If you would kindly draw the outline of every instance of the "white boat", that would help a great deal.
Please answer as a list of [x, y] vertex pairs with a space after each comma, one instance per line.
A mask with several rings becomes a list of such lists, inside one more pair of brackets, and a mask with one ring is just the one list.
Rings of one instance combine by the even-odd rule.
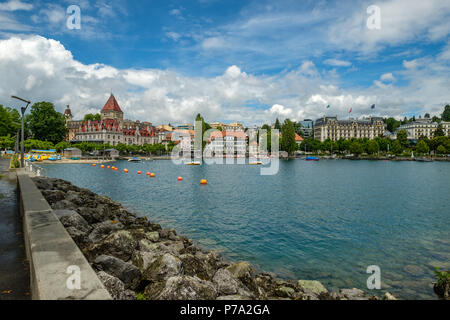
[[141, 159], [137, 158], [138, 157], [134, 157], [129, 159], [128, 158], [128, 162], [141, 162]]
[[252, 161], [254, 162], [249, 162], [249, 165], [260, 165], [264, 164], [260, 161]]
[[201, 163], [199, 162], [193, 161], [195, 162], [190, 162], [186, 163], [186, 165], [195, 166], [201, 165]]

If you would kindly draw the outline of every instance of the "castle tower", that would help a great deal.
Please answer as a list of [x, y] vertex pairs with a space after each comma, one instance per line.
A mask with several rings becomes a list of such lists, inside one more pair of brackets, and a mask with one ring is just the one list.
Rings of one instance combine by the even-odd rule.
[[113, 94], [112, 93], [110, 97], [101, 111], [101, 119], [102, 121], [106, 119], [113, 119], [118, 121], [121, 126], [123, 123], [123, 117], [124, 115], [118, 103]]
[[66, 122], [67, 125], [67, 122], [71, 122], [73, 117], [71, 112], [70, 107], [68, 104], [67, 107], [65, 110], [64, 115]]

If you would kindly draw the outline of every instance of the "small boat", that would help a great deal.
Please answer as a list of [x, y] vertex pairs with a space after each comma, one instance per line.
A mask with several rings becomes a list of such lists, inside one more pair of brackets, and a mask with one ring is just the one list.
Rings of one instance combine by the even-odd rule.
[[194, 162], [196, 161], [192, 162], [186, 163], [187, 165], [194, 166], [201, 165], [201, 163], [199, 162]]
[[128, 162], [141, 162], [141, 159], [137, 158], [138, 157], [134, 157], [130, 159], [129, 158]]
[[256, 161], [252, 162], [249, 162], [249, 165], [260, 165], [264, 164], [260, 161]]
[[308, 161], [318, 161], [321, 160], [317, 157], [307, 156], [305, 160]]

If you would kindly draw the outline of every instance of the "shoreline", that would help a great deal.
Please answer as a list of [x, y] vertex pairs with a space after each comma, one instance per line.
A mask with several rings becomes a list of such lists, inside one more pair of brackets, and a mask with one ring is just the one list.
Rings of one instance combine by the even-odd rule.
[[[138, 217], [110, 198], [98, 195], [87, 189], [80, 188], [64, 180], [34, 176], [33, 180], [72, 238], [81, 250], [103, 283], [114, 299], [123, 300], [131, 299], [170, 300], [184, 299], [189, 300], [254, 300], [277, 299], [300, 300], [377, 300], [381, 297], [368, 295], [360, 289], [342, 289], [337, 292], [329, 292], [319, 281], [309, 280], [284, 280], [277, 278], [272, 274], [259, 271], [246, 262], [235, 262], [227, 261], [217, 252], [203, 250], [186, 237], [178, 235], [174, 229], [164, 229], [158, 224], [150, 222], [146, 217]], [[387, 292], [381, 299], [391, 300], [395, 298]]]

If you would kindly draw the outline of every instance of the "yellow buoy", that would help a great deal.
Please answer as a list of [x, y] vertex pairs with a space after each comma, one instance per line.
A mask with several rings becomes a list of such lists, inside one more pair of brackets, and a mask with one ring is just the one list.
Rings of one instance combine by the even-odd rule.
[[207, 180], [206, 179], [202, 179], [200, 183], [203, 185], [206, 185], [207, 184]]
[[150, 177], [154, 178], [152, 177], [155, 177], [155, 175], [156, 174], [152, 173], [151, 172]]

